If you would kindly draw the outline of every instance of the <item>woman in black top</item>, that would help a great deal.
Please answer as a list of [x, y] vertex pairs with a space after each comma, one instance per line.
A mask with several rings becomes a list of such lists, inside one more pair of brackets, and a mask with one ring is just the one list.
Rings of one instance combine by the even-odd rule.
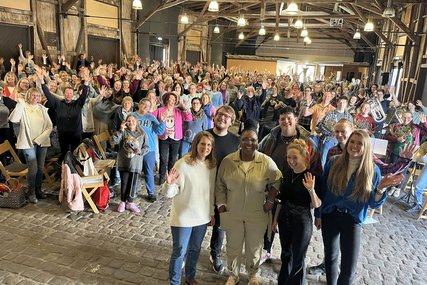
[[275, 232], [278, 224], [281, 244], [281, 258], [282, 264], [278, 279], [278, 284], [304, 284], [305, 276], [305, 257], [312, 233], [312, 228], [313, 224], [311, 212], [311, 207], [318, 208], [322, 204], [316, 193], [315, 186], [315, 177], [308, 170], [309, 160], [308, 147], [304, 140], [296, 139], [287, 147], [287, 161], [291, 169], [285, 173], [283, 179], [280, 190], [280, 202], [277, 208], [272, 227]]

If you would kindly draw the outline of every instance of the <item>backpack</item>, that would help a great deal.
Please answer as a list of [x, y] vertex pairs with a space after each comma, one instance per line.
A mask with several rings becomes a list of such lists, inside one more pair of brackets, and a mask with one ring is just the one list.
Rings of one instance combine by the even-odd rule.
[[93, 201], [97, 207], [100, 211], [105, 211], [108, 207], [108, 206], [110, 199], [110, 191], [108, 186], [107, 181], [104, 180], [104, 185], [98, 188], [93, 195]]

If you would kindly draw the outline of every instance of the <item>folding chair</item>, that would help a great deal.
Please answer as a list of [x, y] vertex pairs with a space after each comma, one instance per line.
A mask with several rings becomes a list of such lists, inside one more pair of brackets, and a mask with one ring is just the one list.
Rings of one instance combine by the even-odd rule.
[[93, 201], [91, 196], [95, 193], [98, 188], [104, 186], [103, 175], [96, 175], [94, 176], [83, 176], [81, 177], [82, 181], [82, 193], [86, 200], [89, 204], [94, 213], [99, 213], [99, 211], [97, 207]]
[[6, 140], [1, 144], [0, 145], [0, 155], [4, 154], [8, 152], [12, 155], [14, 161], [13, 162], [6, 165], [4, 165], [0, 160], [0, 167], [1, 173], [5, 176], [6, 180], [8, 180], [12, 177], [17, 178], [19, 181], [21, 178], [25, 178], [28, 173], [28, 169], [27, 165], [21, 162], [19, 158], [10, 144], [8, 140]]
[[45, 161], [45, 163], [43, 171], [45, 179], [51, 186], [54, 182], [53, 177], [58, 173], [56, 165], [58, 163], [59, 157], [60, 156], [52, 156], [54, 157], [47, 158]]
[[98, 135], [93, 135], [93, 140], [95, 143], [101, 155], [104, 160], [107, 160], [107, 156], [103, 145], [105, 145], [109, 142], [111, 137], [108, 131], [105, 131]]

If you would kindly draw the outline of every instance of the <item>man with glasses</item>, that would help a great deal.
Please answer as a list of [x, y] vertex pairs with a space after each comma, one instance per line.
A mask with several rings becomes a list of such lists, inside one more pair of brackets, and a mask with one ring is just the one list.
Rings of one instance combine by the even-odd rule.
[[[221, 161], [230, 153], [237, 151], [240, 142], [238, 136], [228, 131], [229, 127], [235, 122], [235, 113], [232, 107], [225, 105], [217, 109], [214, 119], [214, 128], [207, 130], [215, 137], [214, 148], [215, 155], [217, 162], [217, 167], [219, 168]], [[211, 253], [210, 259], [213, 265], [213, 270], [217, 273], [222, 274], [224, 271], [224, 267], [221, 258], [221, 250], [224, 237], [224, 233], [220, 226], [220, 219], [217, 206], [215, 204], [215, 223], [213, 227], [210, 245], [211, 249]]]

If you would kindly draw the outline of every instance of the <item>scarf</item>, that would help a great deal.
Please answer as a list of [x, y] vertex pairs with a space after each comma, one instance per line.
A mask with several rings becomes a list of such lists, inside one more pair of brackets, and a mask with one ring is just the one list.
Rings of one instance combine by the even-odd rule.
[[195, 112], [193, 108], [191, 108], [191, 112], [193, 117], [193, 121], [195, 121], [200, 120], [203, 116], [205, 112], [204, 112], [203, 108], [199, 108], [201, 109], [197, 112]]

